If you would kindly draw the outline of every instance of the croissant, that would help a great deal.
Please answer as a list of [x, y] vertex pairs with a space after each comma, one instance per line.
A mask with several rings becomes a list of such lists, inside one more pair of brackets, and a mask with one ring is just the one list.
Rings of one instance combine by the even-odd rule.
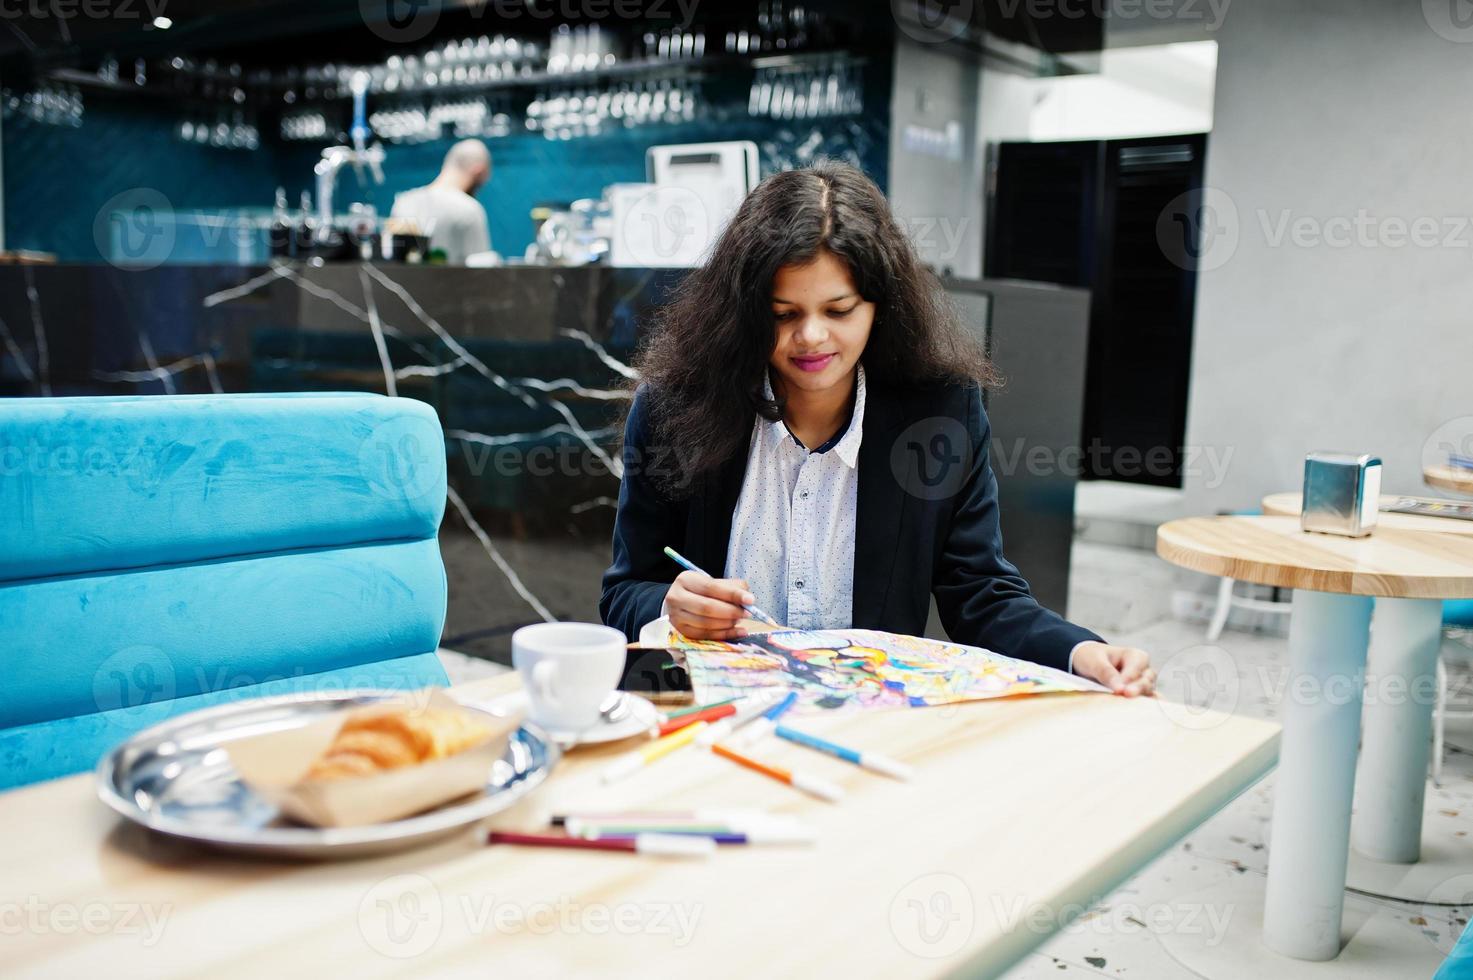
[[324, 780], [357, 777], [444, 758], [481, 744], [492, 735], [491, 729], [473, 716], [458, 711], [430, 708], [414, 711], [394, 707], [385, 711], [355, 714], [346, 721], [325, 753], [309, 770], [307, 779]]

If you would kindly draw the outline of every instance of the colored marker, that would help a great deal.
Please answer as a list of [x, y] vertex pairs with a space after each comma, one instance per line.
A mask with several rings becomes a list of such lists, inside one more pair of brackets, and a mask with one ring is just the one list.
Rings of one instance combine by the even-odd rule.
[[738, 834], [748, 837], [751, 843], [806, 843], [815, 839], [812, 831], [795, 820], [784, 817], [761, 815], [749, 819], [708, 821], [647, 821], [636, 820], [602, 821], [571, 818], [565, 824], [565, 830], [570, 836], [592, 838], [633, 836], [644, 833], [657, 833], [714, 836]]
[[624, 777], [653, 762], [691, 743], [701, 731], [705, 729], [708, 723], [704, 721], [697, 721], [659, 739], [633, 754], [616, 761], [603, 771], [602, 778], [603, 782], [608, 783]]
[[664, 712], [663, 718], [668, 721], [673, 720], [710, 709], [742, 700], [739, 696], [705, 705], [698, 705], [672, 711]]
[[740, 735], [734, 741], [738, 747], [747, 747], [757, 742], [775, 729], [779, 718], [795, 705], [798, 697], [796, 691], [790, 691], [783, 699], [763, 713], [761, 717], [745, 727]]
[[738, 764], [818, 797], [835, 802], [843, 798], [843, 792], [839, 787], [821, 779], [792, 771], [752, 758], [719, 743], [712, 746], [712, 752], [734, 761]]
[[674, 719], [669, 719], [659, 725], [658, 734], [663, 736], [699, 721], [712, 722], [734, 715], [738, 712], [738, 706], [736, 702], [712, 706]]
[[529, 834], [493, 831], [488, 834], [487, 843], [542, 847], [619, 851], [673, 857], [706, 857], [715, 851], [716, 843], [709, 838], [663, 834], [642, 834], [631, 837], [593, 840], [559, 835]]
[[807, 733], [795, 730], [783, 725], [777, 725], [774, 732], [777, 736], [805, 747], [819, 751], [870, 770], [901, 780], [909, 780], [913, 775], [913, 768], [907, 764], [880, 754], [856, 751]]
[[[772, 830], [732, 831], [701, 830], [660, 830], [657, 835], [664, 836], [689, 837], [695, 839], [708, 840], [717, 845], [783, 845], [812, 844], [816, 838], [809, 832], [784, 832]], [[629, 832], [600, 830], [585, 835], [583, 839], [592, 840], [629, 840], [652, 833], [648, 831]]]
[[707, 747], [726, 738], [735, 731], [751, 723], [772, 707], [772, 697], [764, 693], [745, 698], [736, 712], [713, 723], [697, 738], [697, 745]]
[[555, 826], [564, 826], [573, 821], [582, 821], [589, 824], [598, 823], [670, 822], [724, 824], [740, 821], [783, 820], [789, 818], [773, 815], [761, 809], [722, 809], [701, 808], [692, 810], [583, 812], [554, 815], [550, 822]]
[[[663, 550], [666, 555], [686, 569], [708, 577], [713, 578], [710, 574], [681, 555], [672, 548], [667, 546]], [[753, 618], [774, 626], [781, 626], [777, 621], [755, 604], [744, 604], [743, 608]]]

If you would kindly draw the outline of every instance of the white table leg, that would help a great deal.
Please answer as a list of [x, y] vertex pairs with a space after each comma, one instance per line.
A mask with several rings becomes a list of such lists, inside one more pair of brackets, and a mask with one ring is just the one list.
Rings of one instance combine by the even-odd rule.
[[1290, 630], [1290, 676], [1284, 689], [1283, 726], [1272, 822], [1263, 934], [1265, 944], [1272, 950], [1297, 959], [1324, 961], [1340, 953], [1342, 913], [1363, 683], [1372, 603], [1368, 597], [1294, 590]]
[[1363, 793], [1354, 823], [1353, 840], [1356, 851], [1372, 859], [1392, 863], [1413, 863], [1419, 860], [1437, 665], [1441, 639], [1442, 601], [1433, 599], [1398, 599], [1376, 598], [1367, 671], [1370, 684], [1364, 710], [1365, 717], [1358, 780]]

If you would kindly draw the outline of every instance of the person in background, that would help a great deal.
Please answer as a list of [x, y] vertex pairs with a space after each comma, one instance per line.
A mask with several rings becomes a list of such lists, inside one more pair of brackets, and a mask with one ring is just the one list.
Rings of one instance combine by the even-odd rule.
[[422, 233], [430, 236], [430, 248], [444, 251], [448, 265], [464, 265], [468, 256], [490, 251], [491, 245], [486, 211], [473, 195], [490, 180], [492, 163], [489, 149], [479, 139], [466, 139], [455, 144], [447, 153], [439, 176], [428, 185], [403, 192], [396, 197], [391, 213], [393, 218], [414, 222]]

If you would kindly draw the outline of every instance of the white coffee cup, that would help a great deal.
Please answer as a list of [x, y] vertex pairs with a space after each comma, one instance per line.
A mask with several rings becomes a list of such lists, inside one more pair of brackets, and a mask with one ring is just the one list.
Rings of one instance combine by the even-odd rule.
[[512, 636], [512, 660], [526, 691], [531, 719], [553, 732], [579, 732], [598, 722], [602, 703], [616, 688], [624, 670], [626, 657], [626, 638], [621, 631], [602, 625], [557, 622], [535, 624], [518, 629]]

